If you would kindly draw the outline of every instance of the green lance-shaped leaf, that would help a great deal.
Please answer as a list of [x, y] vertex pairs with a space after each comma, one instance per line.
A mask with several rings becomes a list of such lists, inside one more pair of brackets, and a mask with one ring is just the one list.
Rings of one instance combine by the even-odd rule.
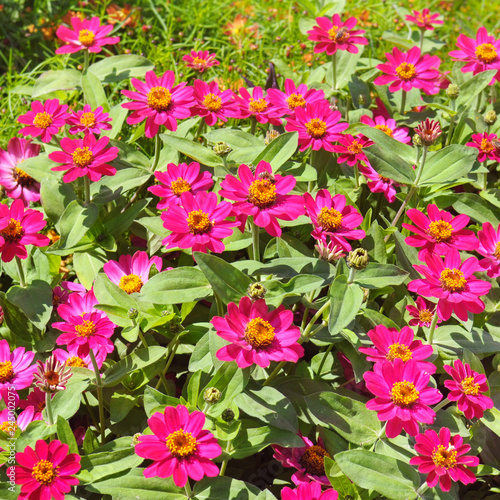
[[487, 70], [472, 77], [460, 86], [460, 93], [455, 103], [457, 110], [462, 106], [469, 106], [474, 100], [489, 84], [497, 71], [495, 70]]
[[36, 98], [60, 90], [74, 90], [76, 89], [81, 90], [81, 73], [75, 69], [64, 69], [62, 70], [50, 70], [45, 72], [37, 79], [33, 88], [32, 98]]
[[329, 290], [330, 308], [329, 324], [328, 327], [331, 335], [335, 335], [348, 326], [355, 318], [363, 302], [363, 291], [360, 286], [354, 283], [350, 284], [347, 283], [347, 277], [344, 275], [339, 275], [332, 283]]
[[415, 182], [415, 172], [411, 164], [406, 161], [393, 150], [387, 150], [377, 145], [373, 145], [364, 149], [366, 155], [370, 163], [377, 172], [380, 175], [404, 184], [411, 185]]
[[273, 171], [277, 171], [295, 152], [297, 150], [298, 142], [298, 136], [297, 132], [289, 132], [282, 134], [268, 144], [262, 152], [251, 162], [256, 165], [261, 161], [265, 161], [271, 164]]
[[160, 136], [164, 143], [172, 147], [197, 162], [204, 165], [212, 167], [223, 166], [222, 160], [210, 149], [200, 144], [196, 143], [191, 140], [172, 135], [163, 134]]
[[151, 61], [141, 56], [129, 54], [131, 55], [122, 55], [107, 57], [91, 65], [87, 70], [93, 73], [101, 82], [110, 83], [129, 79], [133, 77], [138, 78], [143, 78], [147, 71], [152, 70], [154, 65]]
[[366, 268], [357, 272], [354, 279], [354, 282], [363, 287], [368, 289], [379, 288], [383, 288], [387, 286], [396, 286], [401, 284], [405, 281], [409, 274], [405, 271], [394, 265], [390, 264], [385, 264], [369, 263]]

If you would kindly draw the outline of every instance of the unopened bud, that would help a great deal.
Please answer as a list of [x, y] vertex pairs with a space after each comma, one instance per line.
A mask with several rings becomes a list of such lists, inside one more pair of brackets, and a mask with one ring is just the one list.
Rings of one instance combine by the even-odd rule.
[[366, 99], [364, 95], [362, 94], [361, 93], [358, 97], [358, 102], [359, 106], [364, 106], [366, 103]]
[[420, 138], [423, 146], [429, 146], [435, 143], [437, 139], [442, 133], [439, 122], [438, 121], [426, 119], [426, 120], [422, 122], [415, 128], [415, 132]]
[[350, 251], [347, 257], [347, 262], [348, 266], [353, 268], [359, 270], [366, 268], [369, 259], [368, 257], [368, 253], [364, 248], [360, 248]]
[[230, 408], [226, 408], [228, 409], [224, 410], [221, 416], [222, 420], [223, 420], [226, 422], [230, 422], [234, 420], [235, 416], [234, 412]]
[[412, 142], [414, 146], [418, 147], [422, 147], [423, 145], [423, 144], [420, 137], [416, 134], [415, 134], [412, 139]]
[[453, 83], [447, 87], [446, 91], [446, 95], [452, 100], [456, 100], [458, 97], [460, 93], [460, 89], [458, 85]]
[[497, 115], [495, 111], [493, 110], [489, 110], [484, 116], [484, 121], [486, 125], [490, 126], [495, 124], [497, 120]]
[[315, 246], [315, 248], [318, 252], [320, 260], [323, 260], [328, 262], [333, 263], [338, 260], [345, 255], [341, 246], [337, 246], [332, 240], [327, 245], [324, 241], [319, 240]]
[[138, 317], [138, 313], [137, 309], [133, 308], [130, 308], [128, 311], [128, 318], [131, 319], [136, 319]]
[[213, 150], [218, 157], [224, 157], [228, 155], [232, 150], [232, 148], [225, 142], [221, 141], [214, 143]]
[[135, 446], [140, 443], [139, 439], [142, 435], [141, 433], [135, 433], [132, 440], [132, 446], [136, 447]]
[[274, 130], [268, 130], [266, 133], [265, 141], [265, 145], [269, 145], [273, 140], [280, 136], [280, 133], [276, 130], [272, 129]]
[[267, 293], [267, 289], [260, 283], [253, 283], [248, 287], [247, 292], [248, 295], [253, 301], [264, 298], [265, 294]]
[[204, 391], [203, 398], [207, 404], [214, 404], [218, 402], [220, 400], [221, 396], [221, 391], [214, 387], [209, 387]]

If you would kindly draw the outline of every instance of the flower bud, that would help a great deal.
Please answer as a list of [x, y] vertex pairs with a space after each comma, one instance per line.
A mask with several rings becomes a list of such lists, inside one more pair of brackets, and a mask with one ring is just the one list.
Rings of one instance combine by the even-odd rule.
[[214, 404], [218, 402], [220, 400], [221, 396], [221, 391], [214, 387], [208, 387], [204, 392], [203, 397], [206, 403], [210, 404]]
[[234, 420], [235, 416], [234, 412], [230, 408], [226, 408], [228, 409], [224, 410], [221, 416], [222, 420], [223, 420], [226, 422], [230, 422]]
[[460, 93], [460, 89], [458, 85], [453, 83], [447, 87], [446, 91], [446, 95], [452, 100], [456, 100], [458, 97]]
[[280, 134], [278, 131], [273, 129], [274, 130], [268, 130], [266, 133], [265, 141], [265, 145], [269, 145], [273, 140], [277, 138]]
[[358, 103], [360, 107], [364, 107], [364, 106], [366, 103], [366, 99], [364, 95], [362, 94], [361, 93], [358, 97]]
[[364, 248], [360, 248], [350, 251], [347, 257], [347, 262], [348, 266], [353, 268], [359, 270], [366, 268], [369, 259], [368, 257], [368, 253]]
[[415, 129], [415, 132], [420, 138], [423, 146], [429, 146], [435, 143], [437, 139], [442, 133], [439, 122], [438, 121], [426, 119], [425, 121], [420, 123]]
[[37, 360], [37, 370], [34, 374], [33, 380], [36, 387], [37, 387], [44, 392], [49, 393], [54, 393], [66, 389], [66, 384], [73, 374], [70, 367], [56, 360], [54, 356], [50, 356], [44, 364], [41, 360]]
[[248, 287], [247, 292], [248, 295], [253, 301], [264, 298], [265, 294], [267, 293], [267, 289], [260, 283], [253, 283]]
[[135, 434], [134, 434], [131, 445], [134, 447], [138, 444], [139, 444], [139, 439], [142, 435], [141, 433], [137, 433]]
[[137, 309], [133, 308], [130, 308], [128, 311], [128, 318], [131, 319], [136, 319], [138, 317], [138, 313]]
[[486, 125], [491, 126], [495, 124], [497, 120], [497, 115], [495, 111], [494, 110], [490, 110], [484, 114], [484, 121]]
[[232, 148], [226, 143], [222, 141], [221, 141], [214, 143], [213, 150], [218, 157], [224, 157], [228, 155], [232, 150]]
[[317, 249], [319, 255], [319, 259], [332, 263], [338, 260], [345, 255], [341, 246], [337, 246], [332, 240], [327, 244], [319, 239], [315, 247], [316, 251]]
[[412, 142], [415, 147], [422, 147], [422, 142], [420, 138], [416, 133], [412, 138]]

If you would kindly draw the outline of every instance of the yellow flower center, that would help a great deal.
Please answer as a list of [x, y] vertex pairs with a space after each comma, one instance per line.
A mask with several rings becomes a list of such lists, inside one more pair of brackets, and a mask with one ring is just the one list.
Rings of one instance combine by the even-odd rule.
[[86, 146], [81, 148], [76, 148], [72, 155], [73, 163], [80, 168], [84, 168], [91, 164], [93, 160], [93, 152]]
[[476, 47], [475, 54], [478, 60], [484, 63], [490, 63], [495, 60], [497, 56], [497, 52], [495, 48], [492, 44], [488, 43], [484, 43]]
[[176, 196], [180, 196], [182, 193], [191, 191], [191, 186], [186, 180], [181, 177], [178, 177], [177, 180], [171, 182], [171, 186], [170, 186], [172, 191]]
[[56, 478], [58, 474], [58, 467], [54, 467], [53, 463], [47, 460], [41, 460], [34, 465], [32, 473], [32, 477], [40, 483], [46, 486], [51, 484]]
[[276, 191], [276, 187], [273, 181], [269, 179], [257, 179], [253, 181], [249, 188], [249, 194], [248, 201], [254, 205], [260, 208], [265, 208], [271, 206], [276, 200], [277, 196]]
[[428, 231], [431, 236], [438, 242], [441, 242], [449, 240], [453, 232], [453, 228], [451, 224], [442, 220], [434, 221], [430, 223]]
[[93, 31], [85, 29], [79, 31], [79, 35], [78, 38], [80, 43], [86, 47], [88, 47], [92, 45], [94, 41], [95, 37], [95, 35]]
[[162, 112], [167, 111], [171, 103], [172, 97], [170, 91], [164, 87], [160, 86], [151, 88], [147, 96], [147, 102], [149, 107], [157, 111]]
[[384, 125], [376, 125], [374, 128], [378, 129], [382, 131], [387, 135], [391, 137], [393, 136], [393, 132], [392, 131], [388, 126]]
[[495, 150], [496, 149], [492, 142], [487, 139], [483, 138], [481, 141], [480, 149], [484, 152], [490, 152]]
[[35, 180], [20, 168], [16, 167], [14, 170], [13, 176], [14, 178], [21, 186], [26, 187], [30, 186], [34, 184]]
[[75, 367], [80, 367], [87, 368], [88, 365], [79, 357], [75, 356], [71, 357], [69, 357], [66, 361], [66, 366]]
[[45, 112], [38, 113], [35, 117], [33, 122], [34, 126], [39, 127], [37, 128], [45, 129], [49, 127], [52, 123], [52, 116], [48, 113], [44, 111]]
[[174, 457], [182, 459], [187, 458], [196, 453], [197, 449], [197, 442], [194, 436], [189, 432], [184, 431], [183, 428], [168, 435], [166, 441], [166, 445], [170, 452]]
[[435, 465], [440, 467], [444, 467], [447, 469], [455, 467], [456, 461], [457, 452], [453, 446], [449, 445], [448, 449], [444, 445], [440, 445], [432, 452], [432, 459]]
[[320, 211], [318, 215], [317, 220], [318, 224], [326, 231], [332, 232], [336, 231], [341, 228], [342, 224], [343, 217], [341, 213], [337, 210], [332, 208], [323, 207]]
[[419, 321], [425, 323], [429, 323], [432, 321], [433, 317], [433, 313], [431, 313], [431, 311], [427, 309], [424, 309], [419, 312]]
[[463, 379], [461, 383], [461, 386], [464, 393], [470, 395], [476, 395], [479, 393], [480, 385], [474, 382], [474, 377], [470, 376]]
[[394, 384], [391, 391], [391, 397], [394, 404], [398, 406], [405, 407], [409, 407], [414, 403], [419, 400], [419, 391], [415, 389], [415, 387], [413, 383], [406, 381], [401, 381]]
[[467, 284], [467, 280], [463, 277], [463, 273], [459, 270], [455, 268], [451, 269], [446, 267], [440, 274], [440, 280], [442, 288], [453, 293], [454, 292], [459, 292], [464, 290]]
[[137, 275], [132, 274], [126, 275], [121, 277], [119, 284], [119, 288], [123, 290], [128, 294], [136, 292], [140, 292], [143, 285], [142, 278]]
[[52, 386], [55, 386], [59, 384], [60, 380], [59, 374], [55, 371], [51, 370], [44, 373], [44, 377], [48, 384]]
[[405, 62], [401, 64], [396, 68], [396, 72], [399, 78], [404, 81], [408, 81], [412, 79], [417, 75], [416, 70], [413, 64], [407, 63]]
[[0, 362], [0, 383], [5, 383], [9, 381], [14, 377], [14, 373], [12, 364], [9, 360], [5, 362]]
[[328, 35], [331, 40], [337, 42], [342, 42], [349, 38], [349, 33], [348, 29], [344, 27], [340, 28], [337, 26], [333, 26], [332, 28], [328, 30]]
[[425, 14], [419, 13], [417, 16], [417, 21], [421, 23], [422, 24], [427, 24], [429, 21], [430, 23], [430, 16], [429, 14]]
[[96, 119], [94, 113], [92, 112], [86, 112], [81, 115], [80, 122], [80, 124], [86, 127], [94, 127], [96, 123]]
[[93, 321], [89, 320], [83, 320], [83, 323], [75, 326], [75, 329], [79, 337], [89, 337], [95, 333], [95, 325]]
[[272, 344], [275, 336], [275, 331], [271, 324], [259, 317], [257, 317], [249, 321], [246, 327], [244, 338], [248, 344], [255, 348], [259, 348], [266, 347]]
[[17, 423], [13, 421], [7, 421], [0, 424], [0, 430], [1, 430], [6, 433], [12, 433], [16, 431], [18, 427]]
[[498, 242], [497, 242], [495, 247], [495, 251], [493, 255], [499, 260], [500, 260], [500, 241]]
[[212, 112], [216, 112], [220, 110], [222, 106], [222, 99], [218, 96], [211, 93], [208, 94], [204, 96], [203, 104], [206, 108], [208, 110]]
[[316, 118], [314, 118], [305, 124], [305, 126], [308, 134], [312, 137], [317, 139], [322, 137], [325, 135], [327, 128], [325, 122]]
[[395, 343], [390, 346], [389, 351], [386, 357], [388, 360], [392, 361], [397, 358], [401, 359], [405, 362], [409, 361], [412, 357], [412, 352], [409, 347], [404, 344]]
[[250, 102], [249, 107], [252, 112], [256, 113], [260, 113], [266, 110], [267, 110], [268, 105], [265, 100], [264, 98], [254, 99], [255, 98], [250, 98]]
[[205, 66], [207, 62], [206, 60], [198, 57], [195, 57], [193, 60], [193, 64], [200, 66]]
[[350, 153], [354, 154], [358, 154], [362, 151], [363, 147], [359, 142], [355, 140], [347, 148]]
[[192, 234], [202, 234], [208, 232], [212, 227], [214, 222], [210, 220], [208, 214], [202, 210], [197, 210], [189, 213], [187, 219], [186, 219], [189, 229]]
[[306, 449], [306, 450], [300, 459], [300, 465], [305, 469], [307, 474], [318, 476], [325, 476], [324, 457], [330, 457], [329, 453], [325, 449], [318, 445], [313, 446]]
[[301, 94], [296, 94], [294, 93], [289, 96], [286, 100], [286, 102], [290, 110], [293, 110], [298, 107], [304, 107], [306, 106], [306, 102], [304, 98]]
[[387, 183], [388, 183], [392, 180], [379, 174], [379, 179]]
[[24, 233], [24, 229], [19, 220], [11, 218], [8, 226], [1, 230], [0, 231], [0, 235], [7, 241], [12, 242], [20, 240]]

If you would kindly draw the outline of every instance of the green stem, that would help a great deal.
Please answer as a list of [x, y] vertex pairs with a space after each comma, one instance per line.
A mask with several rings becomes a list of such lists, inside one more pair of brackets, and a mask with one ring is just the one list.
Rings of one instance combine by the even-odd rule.
[[222, 301], [220, 297], [217, 293], [214, 292], [214, 296], [216, 301], [217, 310], [217, 314], [219, 317], [223, 317], [224, 315], [224, 306]]
[[87, 176], [84, 177], [85, 198], [85, 204], [87, 205], [89, 204], [91, 200], [90, 187], [90, 178]]
[[90, 348], [89, 353], [94, 370], [95, 374], [97, 390], [98, 399], [99, 407], [100, 431], [101, 437], [101, 445], [105, 443], [105, 420], [104, 411], [103, 390], [102, 381], [100, 373], [94, 353], [92, 348], [91, 350]]
[[436, 413], [450, 402], [447, 398], [444, 398], [442, 401], [432, 408], [432, 410]]
[[432, 346], [434, 334], [439, 317], [438, 316], [437, 309], [434, 313], [428, 337], [428, 344]]
[[337, 73], [337, 53], [335, 52], [332, 57], [332, 90], [334, 93], [337, 89]]
[[416, 492], [419, 498], [425, 498], [421, 495], [424, 493], [429, 489], [427, 482], [424, 482], [418, 489]]
[[270, 384], [279, 373], [283, 367], [284, 367], [287, 362], [285, 361], [281, 361], [276, 367], [263, 384], [263, 386], [266, 386]]
[[148, 348], [149, 346], [145, 339], [145, 337], [140, 328], [138, 330], [138, 334], [140, 339], [142, 343], [145, 348]]
[[350, 267], [348, 279], [347, 283], [349, 284], [353, 283], [356, 272], [356, 269], [354, 267]]
[[358, 164], [356, 164], [354, 168], [355, 178], [355, 187], [356, 189], [360, 187], [360, 180]]
[[221, 465], [220, 471], [219, 475], [221, 476], [225, 476], [224, 475], [227, 467], [228, 461], [229, 460], [224, 460]]
[[187, 497], [190, 498], [193, 496], [193, 493], [188, 479], [185, 486], [184, 486]]
[[84, 399], [86, 406], [92, 421], [95, 427], [99, 432], [100, 430], [100, 426], [90, 405], [86, 394], [83, 391], [82, 395]]
[[421, 52], [422, 50], [424, 41], [424, 37], [425, 29], [423, 28], [421, 29], [420, 30], [420, 39], [419, 46]]
[[320, 318], [325, 310], [330, 306], [330, 300], [327, 300], [323, 306], [318, 310], [309, 323], [303, 332], [301, 339], [299, 339], [299, 343], [301, 343], [308, 339], [310, 337], [310, 333], [314, 325], [318, 318]]
[[52, 425], [54, 424], [54, 420], [52, 411], [51, 400], [51, 393], [47, 392], [46, 392], [46, 396], [45, 401], [47, 411], [48, 425]]
[[323, 367], [325, 363], [329, 353], [330, 353], [334, 345], [335, 344], [330, 344], [324, 354], [321, 361], [316, 374], [315, 376], [315, 380], [318, 381], [320, 380]]
[[203, 118], [201, 118], [200, 123], [198, 127], [193, 140], [194, 142], [198, 142], [199, 137], [202, 135], [205, 129], [206, 122], [205, 121]]
[[[163, 372], [162, 372], [164, 377], [165, 377], [171, 364], [172, 363], [176, 353], [178, 347], [180, 342], [179, 341], [178, 336], [176, 336], [172, 341], [173, 343], [174, 341], [173, 346]], [[156, 386], [157, 391], [162, 383], [161, 377]]]
[[259, 226], [256, 225], [254, 221], [252, 221], [252, 241], [253, 257], [255, 261], [260, 261], [260, 255], [259, 236]]
[[420, 158], [420, 163], [417, 171], [415, 183], [414, 183], [417, 187], [420, 180], [422, 174], [426, 159], [429, 147], [430, 146], [423, 146], [423, 150], [421, 160]]
[[251, 128], [250, 133], [253, 135], [255, 135], [257, 125], [257, 121], [256, 120], [252, 115], [251, 120]]
[[89, 65], [89, 54], [88, 50], [85, 50], [84, 53], [83, 74], [84, 73], [86, 73], [88, 69]]
[[403, 115], [404, 113], [406, 101], [407, 93], [406, 91], [402, 90], [402, 96], [401, 103], [400, 114]]
[[[487, 190], [487, 180], [488, 172], [481, 174], [482, 182], [482, 189], [483, 191]], [[484, 162], [484, 166], [487, 170], [487, 161]]]
[[[449, 145], [450, 144], [454, 128], [456, 115], [452, 114], [450, 117], [450, 123], [446, 140], [445, 146]], [[451, 100], [451, 106], [454, 112], [455, 110], [455, 100]]]
[[26, 282], [23, 268], [22, 263], [19, 257], [16, 254], [15, 259], [16, 263], [19, 277], [20, 286], [24, 288], [26, 286]]
[[154, 158], [153, 163], [151, 168], [151, 172], [155, 172], [156, 169], [158, 165], [160, 156], [161, 148], [161, 140], [159, 130], [155, 137], [155, 147]]

